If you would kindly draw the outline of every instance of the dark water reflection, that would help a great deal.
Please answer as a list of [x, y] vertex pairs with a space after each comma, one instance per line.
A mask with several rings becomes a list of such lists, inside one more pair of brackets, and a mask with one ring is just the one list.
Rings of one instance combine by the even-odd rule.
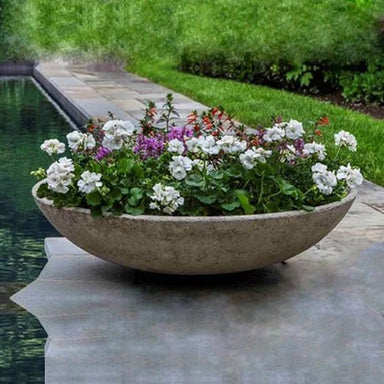
[[36, 87], [30, 78], [14, 78], [0, 77], [0, 383], [33, 383], [44, 382], [44, 347], [46, 334], [34, 317], [11, 302], [9, 297], [36, 278], [40, 272], [46, 261], [43, 249], [43, 239], [48, 236], [58, 236], [55, 231], [39, 212], [32, 199], [30, 190], [35, 181], [29, 174], [31, 170], [49, 165], [49, 158], [39, 150], [40, 144], [47, 138], [57, 138], [63, 140], [70, 127], [68, 123]]

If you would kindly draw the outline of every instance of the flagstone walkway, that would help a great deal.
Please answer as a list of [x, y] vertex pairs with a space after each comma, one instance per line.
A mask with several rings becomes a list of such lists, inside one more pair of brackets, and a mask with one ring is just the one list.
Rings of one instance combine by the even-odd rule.
[[158, 107], [162, 107], [168, 93], [173, 93], [175, 107], [180, 115], [180, 121], [185, 121], [187, 114], [194, 110], [200, 111], [208, 108], [203, 105], [183, 95], [151, 82], [146, 79], [124, 71], [120, 68], [115, 66], [89, 66], [55, 62], [39, 64], [33, 74], [55, 100], [78, 125], [84, 125], [90, 118], [107, 117], [110, 110], [117, 118], [129, 120], [136, 122], [143, 117], [143, 112], [148, 100], [154, 101]]

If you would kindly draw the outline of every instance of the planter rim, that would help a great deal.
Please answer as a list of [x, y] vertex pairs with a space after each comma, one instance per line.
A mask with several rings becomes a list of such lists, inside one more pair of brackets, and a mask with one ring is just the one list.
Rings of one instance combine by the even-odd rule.
[[[135, 221], [173, 222], [185, 222], [189, 223], [198, 222], [222, 222], [245, 221], [249, 221], [271, 219], [278, 219], [284, 217], [293, 217], [305, 214], [310, 214], [314, 212], [319, 212], [326, 211], [354, 200], [357, 195], [357, 189], [354, 189], [349, 192], [347, 196], [341, 200], [316, 207], [313, 211], [295, 210], [273, 213], [256, 214], [248, 215], [209, 216], [194, 216], [148, 215], [135, 215], [123, 214], [118, 216], [108, 212], [99, 218], [108, 217], [112, 217], [116, 219], [127, 219]], [[35, 184], [32, 189], [32, 194], [37, 203], [53, 206], [53, 201], [46, 198], [40, 198], [37, 196], [37, 192], [40, 186], [47, 181], [44, 179]], [[56, 209], [61, 209], [67, 211], [73, 211], [90, 215], [90, 210], [86, 208], [72, 207], [62, 207]]]

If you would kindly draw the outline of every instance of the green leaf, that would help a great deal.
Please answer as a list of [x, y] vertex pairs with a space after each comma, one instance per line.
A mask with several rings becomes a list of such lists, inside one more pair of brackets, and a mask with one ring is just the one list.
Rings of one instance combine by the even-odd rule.
[[130, 192], [132, 196], [133, 196], [137, 199], [139, 200], [140, 199], [143, 197], [143, 190], [137, 187], [133, 187], [135, 188], [132, 188]]
[[97, 206], [101, 204], [102, 198], [101, 194], [97, 191], [95, 191], [86, 195], [86, 201], [88, 205], [92, 207]]
[[297, 198], [300, 196], [300, 192], [295, 186], [288, 182], [283, 179], [281, 179], [279, 185], [280, 183], [280, 187], [283, 194]]
[[217, 196], [213, 194], [208, 195], [200, 194], [196, 194], [193, 196], [201, 202], [205, 204], [211, 204], [215, 202], [217, 200]]
[[108, 197], [112, 199], [114, 201], [120, 201], [122, 196], [122, 194], [120, 190], [116, 188], [109, 192]]
[[121, 187], [122, 186], [126, 188], [129, 188], [131, 185], [131, 179], [127, 178], [124, 178], [120, 180]]
[[238, 200], [231, 203], [225, 203], [221, 204], [221, 207], [226, 210], [228, 211], [232, 211], [240, 207], [240, 200], [239, 202]]
[[254, 213], [256, 208], [252, 205], [250, 204], [248, 195], [247, 191], [243, 190], [237, 190], [236, 189], [235, 194], [238, 199], [243, 210], [245, 214], [252, 214]]
[[242, 170], [238, 169], [239, 168], [234, 168], [232, 167], [227, 170], [228, 175], [235, 178], [239, 178], [242, 177]]
[[133, 207], [128, 204], [126, 204], [125, 207], [125, 213], [137, 216], [135, 215], [142, 215], [144, 213], [144, 209], [140, 207]]
[[130, 190], [130, 196], [128, 200], [129, 205], [134, 206], [135, 206], [139, 203], [143, 196], [143, 191], [139, 188], [135, 187]]
[[310, 83], [313, 78], [313, 76], [311, 72], [305, 72], [300, 78], [300, 82], [301, 86], [309, 86]]
[[214, 179], [219, 180], [223, 179], [224, 175], [224, 172], [221, 170], [216, 170], [218, 171], [213, 171], [209, 173], [209, 176], [213, 178]]
[[314, 206], [306, 205], [304, 204], [300, 207], [306, 211], [309, 212], [313, 211], [315, 208]]
[[40, 198], [46, 197], [48, 190], [48, 185], [46, 183], [42, 183], [44, 184], [41, 184], [39, 188], [38, 187], [37, 196]]
[[130, 159], [126, 158], [122, 158], [117, 162], [117, 166], [118, 172], [124, 174], [128, 173], [128, 171], [130, 171], [133, 165], [133, 161]]
[[197, 174], [190, 174], [192, 175], [188, 175], [185, 179], [185, 183], [190, 186], [199, 188], [204, 187], [205, 183], [205, 182], [202, 176]]
[[136, 177], [141, 179], [144, 178], [145, 173], [141, 165], [137, 163], [135, 163], [132, 167], [132, 171]]

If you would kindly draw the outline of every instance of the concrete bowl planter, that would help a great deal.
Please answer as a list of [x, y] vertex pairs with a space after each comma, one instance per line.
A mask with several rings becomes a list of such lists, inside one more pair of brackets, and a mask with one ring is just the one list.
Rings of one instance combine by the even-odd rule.
[[42, 213], [61, 234], [78, 246], [91, 254], [111, 262], [135, 269], [159, 273], [193, 275], [204, 274], [219, 274], [246, 271], [281, 262], [294, 256], [314, 245], [324, 237], [338, 224], [348, 211], [356, 196], [356, 191], [352, 192], [341, 201], [317, 207], [313, 212], [293, 211], [280, 213], [234, 216], [197, 217], [155, 216], [148, 215], [136, 216], [127, 215], [115, 216], [111, 214], [96, 218], [92, 217], [89, 210], [81, 208], [55, 208], [51, 200], [37, 197], [37, 191], [41, 182], [35, 185], [32, 191], [33, 196]]

